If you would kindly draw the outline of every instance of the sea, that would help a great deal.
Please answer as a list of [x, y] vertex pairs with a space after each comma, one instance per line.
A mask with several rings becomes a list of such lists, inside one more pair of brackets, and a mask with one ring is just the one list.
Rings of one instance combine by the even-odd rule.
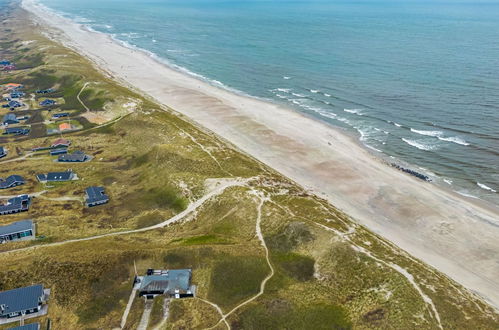
[[436, 183], [446, 186], [463, 195], [499, 204], [499, 1], [437, 0], [96, 0], [38, 0], [45, 6], [94, 30], [109, 34], [129, 47], [139, 48], [168, 65], [219, 87], [284, 105], [353, 134], [366, 148], [386, 160], [427, 175]]

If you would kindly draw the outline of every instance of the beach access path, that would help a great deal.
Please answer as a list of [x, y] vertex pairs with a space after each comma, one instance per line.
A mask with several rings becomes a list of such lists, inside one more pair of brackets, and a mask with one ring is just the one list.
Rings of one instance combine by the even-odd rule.
[[499, 211], [493, 206], [466, 198], [432, 184], [424, 182], [392, 168], [370, 154], [350, 137], [339, 130], [283, 107], [229, 92], [174, 70], [158, 62], [143, 52], [125, 47], [104, 34], [91, 31], [40, 6], [34, 0], [23, 0], [22, 6], [33, 14], [34, 24], [45, 26], [47, 35], [91, 59], [102, 71], [123, 84], [148, 95], [159, 103], [172, 108], [196, 123], [214, 132], [240, 149], [290, 178], [311, 192], [326, 199], [362, 224], [481, 296], [492, 305], [499, 309]]

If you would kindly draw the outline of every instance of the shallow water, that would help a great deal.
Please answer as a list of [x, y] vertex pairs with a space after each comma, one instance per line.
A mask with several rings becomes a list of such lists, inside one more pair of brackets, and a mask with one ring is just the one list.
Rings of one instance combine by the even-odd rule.
[[40, 0], [43, 4], [98, 31], [112, 34], [117, 39], [148, 51], [169, 63], [218, 85], [284, 104], [357, 134], [362, 143], [393, 161], [412, 164], [415, 169], [463, 194], [475, 196], [498, 203], [499, 182], [499, 2], [410, 1], [336, 1], [194, 0], [152, 0], [142, 1], [120, 0]]

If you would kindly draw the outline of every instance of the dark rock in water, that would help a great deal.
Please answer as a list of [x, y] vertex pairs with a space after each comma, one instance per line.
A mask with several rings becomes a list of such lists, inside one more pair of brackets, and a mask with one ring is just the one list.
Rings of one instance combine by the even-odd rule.
[[415, 177], [428, 182], [431, 182], [431, 179], [427, 176], [425, 175], [410, 169], [405, 168], [399, 165], [392, 163], [391, 165], [396, 168]]

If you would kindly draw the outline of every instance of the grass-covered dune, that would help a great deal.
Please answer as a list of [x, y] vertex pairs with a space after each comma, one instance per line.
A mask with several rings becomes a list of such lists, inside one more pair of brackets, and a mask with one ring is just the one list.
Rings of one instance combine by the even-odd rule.
[[[24, 84], [28, 95], [39, 89], [54, 88], [58, 91], [51, 97], [64, 99], [49, 112], [71, 111], [72, 118], [81, 122], [85, 129], [62, 135], [72, 142], [71, 150], [81, 150], [92, 156], [92, 161], [70, 165], [58, 163], [46, 151], [31, 153], [32, 146], [49, 145], [57, 136], [47, 136], [43, 127], [27, 137], [0, 137], [0, 144], [9, 150], [9, 155], [0, 161], [0, 178], [17, 173], [27, 179], [27, 184], [0, 193], [4, 196], [25, 193], [38, 193], [28, 213], [0, 217], [0, 225], [27, 218], [37, 221], [39, 236], [36, 240], [0, 246], [0, 291], [40, 282], [52, 290], [48, 315], [37, 320], [44, 323], [49, 317], [54, 329], [118, 329], [131, 291], [135, 268], [142, 274], [147, 268], [192, 268], [197, 298], [171, 301], [168, 320], [163, 320], [161, 298], [154, 302], [149, 328], [176, 329], [226, 328], [241, 329], [495, 329], [499, 322], [497, 312], [461, 286], [351, 220], [347, 215], [216, 137], [179, 116], [113, 81], [76, 53], [48, 39], [38, 30], [27, 24], [15, 24], [28, 18], [25, 12], [14, 8], [0, 17], [0, 58], [14, 59], [20, 70], [0, 73], [0, 83], [15, 82]], [[111, 198], [110, 204], [90, 209], [83, 206], [84, 189], [91, 185], [103, 185]], [[36, 182], [35, 174], [69, 169], [78, 173], [78, 181], [46, 185]], [[144, 300], [135, 298], [124, 329], [136, 329], [143, 311]], [[47, 125], [49, 110], [37, 108], [35, 101], [31, 112], [40, 117], [38, 125]], [[155, 228], [174, 216], [177, 222]]]

